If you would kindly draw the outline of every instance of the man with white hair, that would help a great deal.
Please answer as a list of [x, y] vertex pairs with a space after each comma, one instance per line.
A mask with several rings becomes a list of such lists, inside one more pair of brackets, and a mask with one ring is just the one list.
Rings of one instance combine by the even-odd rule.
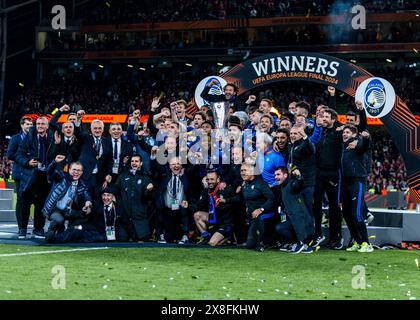
[[273, 139], [269, 134], [265, 133], [257, 133], [256, 147], [257, 149], [257, 165], [259, 170], [262, 174], [263, 180], [271, 187], [278, 185], [275, 178], [275, 169], [281, 166], [286, 166], [285, 160], [281, 154], [273, 150], [272, 145]]
[[[86, 183], [93, 198], [97, 197], [100, 187], [105, 183], [105, 177], [111, 174], [108, 164], [112, 159], [112, 150], [107, 143], [106, 144], [103, 137], [104, 125], [103, 121], [97, 119], [92, 121], [91, 126], [91, 135], [86, 132], [81, 132], [77, 137], [80, 144], [80, 155], [79, 162], [82, 163], [84, 170], [82, 178]], [[108, 183], [110, 183], [112, 179], [109, 179]]]

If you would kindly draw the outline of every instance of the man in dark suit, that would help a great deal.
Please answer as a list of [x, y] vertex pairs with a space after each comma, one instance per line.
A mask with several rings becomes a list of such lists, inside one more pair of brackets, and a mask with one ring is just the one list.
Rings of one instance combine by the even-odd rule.
[[33, 125], [31, 118], [27, 117], [22, 117], [20, 121], [21, 131], [17, 134], [12, 137], [9, 144], [7, 151], [7, 158], [13, 161], [12, 176], [15, 183], [16, 192], [17, 196], [16, 209], [16, 218], [18, 225], [19, 232], [18, 237], [22, 239], [26, 237], [26, 229], [24, 229], [21, 223], [22, 222], [21, 211], [21, 206], [22, 198], [20, 192], [19, 192], [21, 180], [21, 175], [22, 169], [20, 165], [16, 161], [16, 157], [18, 149], [20, 144], [24, 139]]
[[156, 160], [152, 160], [152, 167], [159, 171], [161, 173], [161, 177], [156, 197], [156, 206], [162, 220], [165, 232], [159, 235], [158, 243], [174, 242], [176, 235], [176, 225], [178, 220], [181, 220], [182, 236], [178, 243], [180, 244], [184, 244], [188, 242], [189, 221], [190, 221], [188, 206], [189, 192], [189, 181], [188, 176], [184, 171], [179, 157], [171, 157], [169, 160], [169, 166], [163, 166], [158, 164]]
[[112, 149], [112, 160], [108, 162], [108, 172], [111, 174], [106, 178], [111, 178], [111, 183], [114, 183], [117, 179], [120, 173], [125, 169], [129, 169], [129, 160], [133, 154], [133, 145], [127, 138], [122, 135], [122, 125], [119, 123], [111, 123], [109, 129], [110, 137], [104, 138], [104, 143], [107, 144], [107, 149]]
[[36, 122], [36, 127], [32, 127], [29, 132], [19, 146], [16, 158], [17, 163], [22, 167], [21, 180], [19, 191], [22, 197], [21, 216], [20, 224], [22, 228], [22, 233], [21, 238], [25, 238], [29, 217], [31, 204], [35, 204], [33, 236], [37, 238], [44, 238], [44, 230], [45, 218], [42, 212], [45, 201], [49, 193], [50, 187], [47, 180], [46, 170], [48, 166], [47, 154], [53, 142], [53, 134], [49, 129], [48, 120], [44, 117], [39, 117]]
[[61, 128], [61, 134], [57, 131], [54, 132], [54, 143], [50, 149], [48, 153], [48, 161], [51, 162], [54, 160], [57, 155], [61, 155], [65, 156], [65, 160], [60, 164], [63, 168], [64, 172], [68, 172], [68, 167], [72, 162], [76, 162], [78, 160], [80, 153], [80, 146], [78, 142], [74, 133], [75, 128], [73, 122], [64, 122]]
[[111, 182], [109, 168], [109, 162], [112, 161], [112, 151], [110, 148], [110, 144], [105, 143], [105, 138], [103, 137], [104, 127], [104, 123], [100, 120], [92, 120], [91, 127], [91, 135], [85, 132], [81, 132], [75, 136], [80, 144], [80, 153], [79, 162], [81, 162], [84, 168], [84, 170], [82, 178], [86, 183], [94, 201], [99, 197], [99, 193], [102, 187], [106, 186], [105, 182], [109, 183]]

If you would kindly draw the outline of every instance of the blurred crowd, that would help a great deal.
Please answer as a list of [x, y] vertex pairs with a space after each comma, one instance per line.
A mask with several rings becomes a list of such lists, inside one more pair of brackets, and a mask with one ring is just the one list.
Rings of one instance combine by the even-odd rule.
[[420, 6], [416, 0], [361, 1], [340, 1], [328, 0], [324, 1], [314, 0], [194, 0], [173, 0], [157, 1], [147, 0], [143, 1], [125, 0], [121, 1], [101, 0], [86, 20], [86, 24], [144, 23], [149, 22], [190, 21], [216, 19], [245, 18], [256, 18], [282, 16], [317, 15], [342, 14], [348, 12], [351, 7], [356, 4], [363, 4], [369, 13], [386, 12], [394, 12], [398, 10], [418, 10]]

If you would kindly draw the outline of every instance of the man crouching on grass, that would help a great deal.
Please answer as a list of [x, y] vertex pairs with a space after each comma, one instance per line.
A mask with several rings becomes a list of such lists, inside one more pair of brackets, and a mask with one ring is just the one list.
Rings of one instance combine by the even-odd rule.
[[[207, 188], [203, 190], [197, 206], [199, 211], [194, 214], [194, 218], [197, 228], [201, 234], [201, 238], [198, 244], [205, 244], [207, 243], [212, 246], [220, 245], [226, 242], [232, 234], [233, 226], [233, 217], [231, 204], [234, 202], [230, 199], [236, 195], [232, 187], [226, 185], [220, 181], [219, 174], [215, 171], [209, 171], [206, 176]], [[208, 231], [208, 224], [215, 226], [215, 231], [211, 237]]]
[[50, 222], [48, 231], [49, 235], [64, 231], [64, 222], [70, 218], [73, 212], [73, 208], [80, 207], [85, 214], [89, 214], [92, 206], [91, 198], [84, 182], [80, 180], [83, 173], [83, 167], [81, 163], [77, 162], [71, 163], [68, 173], [64, 173], [61, 163], [65, 160], [65, 155], [57, 155], [54, 161], [49, 165], [47, 173], [48, 180], [54, 184], [46, 200], [43, 210], [43, 214]]

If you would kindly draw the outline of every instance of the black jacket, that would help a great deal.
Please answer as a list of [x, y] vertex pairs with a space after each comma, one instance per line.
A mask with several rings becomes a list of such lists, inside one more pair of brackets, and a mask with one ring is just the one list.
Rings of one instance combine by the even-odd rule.
[[[217, 225], [222, 226], [226, 226], [233, 225], [233, 217], [232, 210], [235, 203], [233, 199], [235, 192], [232, 187], [228, 186], [223, 190], [218, 190], [217, 194], [218, 198], [222, 198], [226, 199], [226, 203], [217, 205], [216, 208]], [[209, 189], [204, 189], [201, 194], [200, 198], [197, 205], [197, 211], [202, 211], [209, 212], [210, 202]]]
[[[244, 200], [245, 201], [247, 217], [249, 220], [253, 218], [251, 215], [253, 211], [260, 208], [264, 209], [264, 213], [272, 212], [274, 208], [275, 200], [273, 192], [260, 176], [256, 176], [252, 181], [248, 182], [244, 182], [241, 189], [241, 193]], [[234, 199], [230, 201], [237, 201]]]
[[290, 145], [289, 155], [289, 159], [288, 164], [297, 167], [301, 173], [303, 178], [305, 187], [314, 186], [315, 184], [316, 165], [315, 150], [315, 146], [311, 143], [309, 138], [301, 139]]
[[51, 162], [54, 160], [57, 155], [63, 155], [66, 157], [62, 164], [63, 165], [69, 165], [73, 162], [78, 161], [80, 154], [80, 145], [77, 140], [72, 144], [70, 145], [66, 142], [63, 134], [61, 134], [61, 142], [58, 144], [53, 143], [48, 153], [48, 161]]
[[117, 204], [122, 207], [128, 218], [140, 220], [149, 218], [147, 210], [148, 206], [148, 200], [151, 198], [153, 191], [147, 191], [147, 185], [152, 182], [148, 175], [145, 175], [142, 170], [138, 170], [134, 175], [131, 171], [126, 171], [119, 175], [118, 179], [113, 186], [117, 191], [118, 196], [117, 199]]
[[[369, 147], [369, 138], [358, 137], [360, 138], [350, 138], [347, 142], [343, 144], [343, 148], [341, 164], [341, 171], [344, 178], [364, 178], [367, 176], [366, 159], [366, 152]], [[349, 145], [347, 144], [357, 139], [358, 142], [356, 148], [349, 150], [345, 148]]]
[[[121, 150], [119, 156], [119, 161], [118, 174], [119, 174], [125, 169], [129, 169], [130, 165], [130, 159], [129, 161], [125, 166], [123, 160], [126, 156], [131, 157], [133, 154], [133, 144], [122, 136], [121, 137]], [[108, 137], [104, 138], [104, 144], [106, 145], [105, 149], [111, 150], [111, 161], [108, 162], [108, 172], [113, 174], [113, 178], [115, 176], [112, 170], [114, 161], [113, 154], [114, 142], [112, 138], [113, 137]]]
[[316, 166], [318, 170], [329, 173], [332, 175], [338, 175], [340, 164], [342, 149], [342, 131], [336, 131], [337, 127], [341, 126], [342, 124], [336, 121], [332, 128], [324, 128], [321, 136], [321, 140], [316, 144]]

